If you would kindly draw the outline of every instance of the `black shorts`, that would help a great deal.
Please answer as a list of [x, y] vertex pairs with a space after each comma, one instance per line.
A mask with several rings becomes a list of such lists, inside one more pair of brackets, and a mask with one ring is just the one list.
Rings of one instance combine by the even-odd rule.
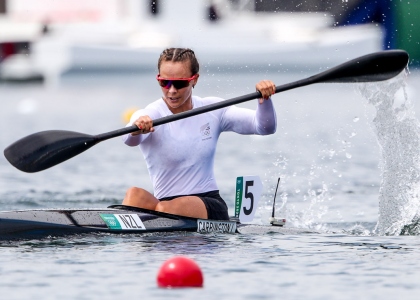
[[202, 193], [197, 194], [185, 195], [166, 197], [158, 200], [163, 201], [168, 201], [177, 198], [185, 196], [196, 196], [200, 198], [204, 203], [207, 211], [208, 219], [217, 220], [229, 220], [228, 208], [225, 202], [221, 197], [218, 190]]

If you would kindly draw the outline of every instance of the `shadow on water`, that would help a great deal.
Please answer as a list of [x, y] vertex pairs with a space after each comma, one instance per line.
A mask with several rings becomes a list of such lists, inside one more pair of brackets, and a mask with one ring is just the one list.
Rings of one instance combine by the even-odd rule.
[[397, 250], [404, 249], [404, 247], [405, 246], [391, 243], [386, 243], [364, 242], [351, 242], [347, 243], [331, 242], [323, 245], [328, 246], [335, 246], [344, 247], [357, 250], [382, 250], [380, 249], [389, 250]]

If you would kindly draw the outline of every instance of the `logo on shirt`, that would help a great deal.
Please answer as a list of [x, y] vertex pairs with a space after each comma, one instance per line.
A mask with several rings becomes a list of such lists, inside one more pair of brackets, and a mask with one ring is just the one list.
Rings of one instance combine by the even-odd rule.
[[211, 139], [211, 135], [210, 137], [211, 131], [210, 125], [211, 124], [207, 123], [205, 124], [200, 127], [200, 132], [202, 137], [202, 141], [203, 140]]

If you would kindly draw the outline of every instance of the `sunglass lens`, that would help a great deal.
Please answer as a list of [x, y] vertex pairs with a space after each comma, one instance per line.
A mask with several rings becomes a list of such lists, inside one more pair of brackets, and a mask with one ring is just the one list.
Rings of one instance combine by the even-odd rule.
[[181, 89], [187, 87], [189, 85], [189, 81], [187, 80], [175, 80], [173, 81], [172, 82], [173, 86], [177, 89]]
[[176, 89], [181, 89], [186, 87], [189, 85], [189, 81], [187, 80], [171, 80], [159, 79], [158, 81], [161, 87], [168, 89], [173, 85]]
[[168, 89], [170, 88], [171, 82], [170, 80], [165, 80], [162, 79], [158, 80], [160, 86]]

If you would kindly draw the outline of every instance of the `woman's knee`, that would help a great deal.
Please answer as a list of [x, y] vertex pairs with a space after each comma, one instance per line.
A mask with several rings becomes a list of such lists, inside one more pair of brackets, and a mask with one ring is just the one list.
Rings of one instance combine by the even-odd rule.
[[133, 187], [129, 188], [126, 192], [126, 198], [136, 197], [141, 196], [142, 193], [144, 193], [144, 190], [141, 188], [136, 187]]
[[126, 192], [126, 194], [123, 203], [125, 205], [138, 206], [139, 204], [139, 202], [141, 202], [145, 195], [145, 190], [141, 188], [134, 187], [130, 187]]
[[142, 188], [132, 187], [127, 190], [126, 195], [124, 199], [122, 204], [124, 205], [140, 207], [142, 208], [154, 210], [156, 205], [158, 201], [152, 194]]

